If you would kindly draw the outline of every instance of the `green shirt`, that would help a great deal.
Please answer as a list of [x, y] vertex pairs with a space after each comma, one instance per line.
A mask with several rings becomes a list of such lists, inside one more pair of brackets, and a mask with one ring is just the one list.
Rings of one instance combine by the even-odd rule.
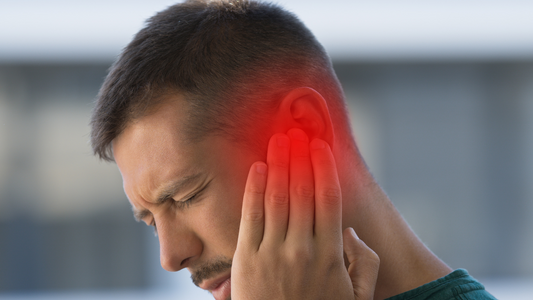
[[486, 291], [483, 285], [469, 275], [467, 271], [463, 269], [458, 269], [446, 276], [421, 286], [417, 288], [395, 296], [385, 299], [388, 300], [420, 300], [424, 299], [439, 300], [496, 300], [496, 298]]

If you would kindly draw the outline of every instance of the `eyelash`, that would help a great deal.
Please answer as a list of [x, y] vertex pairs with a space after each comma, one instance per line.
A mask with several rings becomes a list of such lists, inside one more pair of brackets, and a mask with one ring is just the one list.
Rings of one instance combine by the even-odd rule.
[[183, 201], [176, 201], [177, 204], [179, 208], [188, 208], [191, 204], [194, 201], [201, 191], [199, 191], [188, 198], [187, 200]]
[[156, 237], [158, 236], [157, 227], [155, 221], [156, 220], [152, 221], [151, 225], [150, 223], [149, 225], [153, 227], [153, 232]]
[[[179, 208], [188, 208], [191, 204], [203, 190], [203, 189], [194, 194], [186, 200], [184, 201], [175, 201], [177, 204]], [[149, 225], [153, 227], [154, 231], [154, 235], [157, 236], [157, 227], [154, 219]]]

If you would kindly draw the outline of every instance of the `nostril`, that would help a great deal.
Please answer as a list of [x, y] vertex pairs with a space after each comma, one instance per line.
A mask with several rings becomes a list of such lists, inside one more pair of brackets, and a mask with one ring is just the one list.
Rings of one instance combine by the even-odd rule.
[[184, 268], [187, 263], [189, 262], [190, 258], [190, 257], [185, 259], [181, 262], [180, 267], [183, 268]]

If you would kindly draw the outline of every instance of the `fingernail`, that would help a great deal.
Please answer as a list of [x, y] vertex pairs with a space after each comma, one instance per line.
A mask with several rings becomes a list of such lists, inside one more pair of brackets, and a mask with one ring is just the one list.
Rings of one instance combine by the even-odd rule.
[[317, 139], [314, 139], [311, 144], [311, 149], [315, 150], [320, 149], [326, 148], [325, 147], [325, 142], [321, 140]]
[[260, 174], [266, 174], [267, 168], [267, 166], [265, 164], [261, 163], [260, 164], [256, 164], [256, 172]]
[[296, 140], [305, 142], [306, 140], [306, 136], [304, 132], [298, 129], [294, 130], [292, 130], [291, 133], [292, 138]]
[[279, 136], [281, 137], [277, 137], [277, 145], [280, 147], [287, 147], [289, 144], [289, 139], [285, 136]]

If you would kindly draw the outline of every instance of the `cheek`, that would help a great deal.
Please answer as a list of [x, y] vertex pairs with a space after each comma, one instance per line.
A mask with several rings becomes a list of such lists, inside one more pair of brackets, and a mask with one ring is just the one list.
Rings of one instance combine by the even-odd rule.
[[218, 156], [207, 156], [210, 169], [213, 170], [213, 179], [210, 193], [211, 197], [204, 211], [206, 213], [200, 217], [206, 222], [210, 224], [208, 229], [211, 239], [205, 241], [213, 246], [218, 253], [224, 252], [226, 256], [233, 255], [236, 248], [242, 207], [242, 200], [249, 169], [253, 162], [259, 160], [259, 157], [254, 157], [239, 148], [231, 148], [228, 146], [219, 148]]
[[230, 193], [226, 190], [224, 194], [222, 190], [218, 190], [213, 198], [203, 200], [208, 200], [202, 210], [201, 216], [198, 217], [203, 228], [204, 245], [212, 250], [231, 258], [236, 247], [240, 222], [241, 209], [242, 205], [242, 196], [236, 192]]

